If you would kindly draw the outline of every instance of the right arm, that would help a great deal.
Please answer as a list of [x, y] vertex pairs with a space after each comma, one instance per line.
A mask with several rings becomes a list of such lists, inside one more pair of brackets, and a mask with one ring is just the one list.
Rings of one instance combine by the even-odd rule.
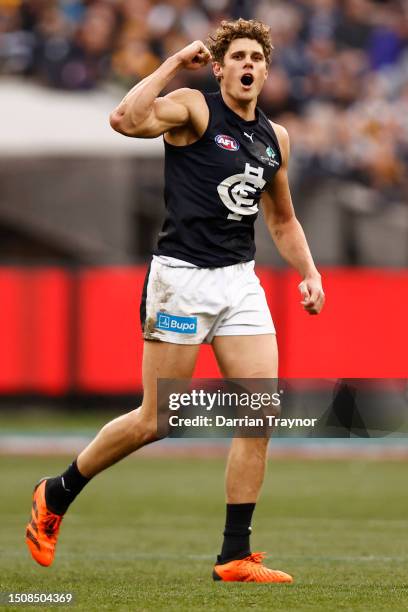
[[207, 64], [211, 57], [208, 50], [201, 41], [195, 41], [168, 59], [154, 72], [143, 80], [130, 90], [119, 105], [110, 115], [110, 123], [113, 129], [127, 136], [143, 138], [154, 138], [174, 128], [179, 128], [191, 122], [191, 109], [192, 99], [196, 95], [202, 95], [197, 92], [191, 95], [193, 91], [185, 88], [174, 91], [164, 97], [158, 97], [160, 93], [178, 72], [184, 68], [190, 70], [196, 70]]

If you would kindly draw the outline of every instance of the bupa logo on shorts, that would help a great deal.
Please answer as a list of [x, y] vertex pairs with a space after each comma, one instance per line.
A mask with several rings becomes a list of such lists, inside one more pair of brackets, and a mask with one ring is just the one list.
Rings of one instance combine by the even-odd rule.
[[168, 331], [172, 331], [178, 333], [189, 334], [193, 334], [197, 333], [197, 317], [183, 317], [160, 312], [158, 312], [157, 315], [156, 328], [162, 330]]
[[233, 138], [227, 135], [221, 134], [220, 134], [215, 137], [215, 141], [218, 146], [226, 150], [233, 151], [237, 151], [239, 148], [239, 143]]

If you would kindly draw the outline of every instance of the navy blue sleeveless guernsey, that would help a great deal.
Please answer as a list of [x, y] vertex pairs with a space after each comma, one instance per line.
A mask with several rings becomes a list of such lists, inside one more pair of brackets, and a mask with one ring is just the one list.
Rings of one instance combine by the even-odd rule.
[[206, 131], [198, 141], [186, 146], [175, 146], [165, 142], [165, 194], [166, 215], [155, 254], [174, 257], [204, 268], [221, 267], [252, 260], [255, 254], [254, 227], [261, 195], [268, 183], [272, 181], [282, 162], [278, 139], [265, 114], [257, 107], [255, 120], [245, 121], [225, 104], [220, 92], [204, 94], [209, 110], [209, 121]]

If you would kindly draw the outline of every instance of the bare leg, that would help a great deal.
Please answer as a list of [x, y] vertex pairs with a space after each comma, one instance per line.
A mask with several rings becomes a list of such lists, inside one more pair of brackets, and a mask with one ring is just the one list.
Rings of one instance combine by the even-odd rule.
[[[225, 378], [277, 378], [278, 354], [276, 336], [272, 334], [253, 336], [222, 336], [214, 338], [213, 347], [219, 366]], [[226, 502], [232, 504], [256, 503], [264, 478], [266, 463], [268, 439], [264, 438], [233, 438], [226, 468]]]
[[26, 529], [26, 543], [34, 559], [43, 566], [49, 566], [53, 563], [60, 523], [69, 506], [87, 483], [89, 479], [144, 445], [157, 440], [157, 399], [156, 384], [158, 378], [191, 378], [194, 368], [199, 347], [157, 342], [145, 342], [143, 360], [143, 374], [144, 396], [141, 407], [108, 423], [62, 475], [51, 478], [43, 479], [35, 489], [32, 510], [32, 518]]
[[115, 419], [104, 426], [95, 438], [80, 454], [77, 460], [78, 469], [83, 476], [90, 478], [112, 465], [143, 446], [157, 440], [157, 395], [156, 386], [158, 378], [191, 378], [193, 373], [200, 345], [180, 345], [162, 342], [146, 341], [144, 345], [143, 364], [143, 379], [144, 395], [142, 405], [137, 409]]

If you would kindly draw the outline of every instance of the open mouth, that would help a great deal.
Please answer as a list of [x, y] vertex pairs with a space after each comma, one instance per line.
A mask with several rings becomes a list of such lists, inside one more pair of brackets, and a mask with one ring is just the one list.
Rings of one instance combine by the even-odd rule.
[[241, 82], [244, 86], [248, 86], [252, 85], [254, 79], [252, 74], [244, 74], [241, 78]]

